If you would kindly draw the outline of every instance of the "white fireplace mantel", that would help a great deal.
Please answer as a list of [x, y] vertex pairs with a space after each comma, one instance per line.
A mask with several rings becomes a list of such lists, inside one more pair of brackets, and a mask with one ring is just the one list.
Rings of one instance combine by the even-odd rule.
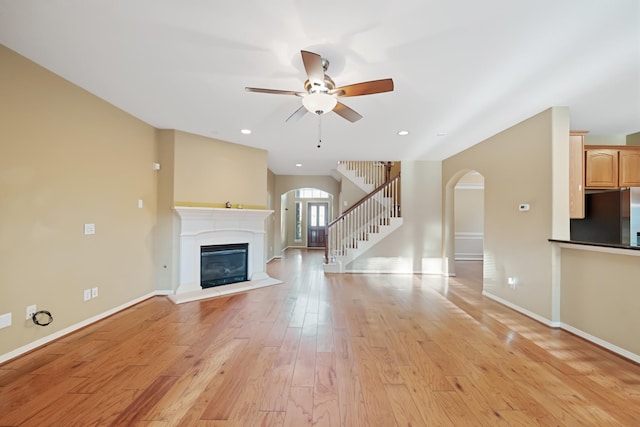
[[[280, 281], [270, 278], [266, 272], [265, 241], [265, 219], [274, 212], [267, 210], [220, 208], [186, 207], [175, 207], [181, 222], [179, 261], [179, 283], [174, 295], [169, 296], [175, 303], [191, 301], [237, 292], [280, 283]], [[228, 244], [232, 243], [248, 243], [249, 247], [248, 260], [248, 275], [249, 281], [203, 289], [200, 285], [200, 246]]]

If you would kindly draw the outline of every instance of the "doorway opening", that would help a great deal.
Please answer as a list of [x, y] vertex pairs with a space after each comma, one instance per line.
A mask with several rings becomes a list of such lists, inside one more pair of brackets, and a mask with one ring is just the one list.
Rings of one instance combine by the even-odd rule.
[[455, 276], [458, 269], [466, 276], [470, 274], [479, 276], [474, 283], [482, 283], [485, 258], [484, 249], [484, 176], [474, 170], [464, 170], [453, 176], [446, 186], [445, 209], [445, 255], [447, 269], [446, 274], [450, 276]]
[[317, 188], [299, 188], [282, 194], [281, 211], [281, 234], [283, 249], [290, 248], [324, 248], [326, 227], [333, 218], [333, 195]]

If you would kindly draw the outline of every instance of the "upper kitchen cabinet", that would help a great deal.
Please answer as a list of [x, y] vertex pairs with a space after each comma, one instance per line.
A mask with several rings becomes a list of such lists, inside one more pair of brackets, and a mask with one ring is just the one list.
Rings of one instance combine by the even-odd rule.
[[586, 146], [584, 151], [585, 153], [585, 189], [607, 189], [623, 187], [640, 187], [640, 147], [630, 146]]
[[571, 131], [570, 135], [569, 156], [569, 188], [570, 218], [575, 219], [581, 219], [585, 217], [584, 178], [584, 136], [589, 131]]
[[619, 150], [619, 187], [640, 187], [640, 147], [626, 147]]
[[591, 146], [585, 149], [585, 187], [589, 188], [597, 189], [618, 188], [618, 150], [611, 147], [606, 148]]

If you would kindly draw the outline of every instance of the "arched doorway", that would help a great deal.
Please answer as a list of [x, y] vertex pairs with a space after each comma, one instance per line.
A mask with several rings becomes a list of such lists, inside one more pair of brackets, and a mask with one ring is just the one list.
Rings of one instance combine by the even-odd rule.
[[445, 194], [445, 210], [444, 255], [446, 262], [446, 274], [450, 276], [456, 276], [456, 262], [471, 261], [477, 263], [481, 263], [484, 257], [483, 245], [484, 237], [484, 177], [479, 172], [471, 170], [462, 170], [455, 174], [446, 185]]
[[333, 195], [317, 188], [298, 188], [282, 194], [281, 199], [281, 239], [283, 249], [294, 247], [315, 248], [324, 248], [324, 230], [326, 226], [333, 218]]

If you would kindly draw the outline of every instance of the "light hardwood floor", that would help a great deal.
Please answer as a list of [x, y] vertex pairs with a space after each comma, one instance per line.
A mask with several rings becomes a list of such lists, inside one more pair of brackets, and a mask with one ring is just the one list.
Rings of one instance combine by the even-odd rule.
[[61, 426], [355, 426], [575, 426], [640, 426], [640, 367], [564, 331], [551, 329], [481, 296], [481, 263], [473, 262], [458, 263], [458, 278], [406, 275], [323, 275], [321, 251], [289, 250], [284, 258], [268, 264], [269, 275], [284, 280], [283, 284], [226, 297], [174, 306], [166, 297], [153, 298], [15, 360], [0, 366], [0, 426]]

